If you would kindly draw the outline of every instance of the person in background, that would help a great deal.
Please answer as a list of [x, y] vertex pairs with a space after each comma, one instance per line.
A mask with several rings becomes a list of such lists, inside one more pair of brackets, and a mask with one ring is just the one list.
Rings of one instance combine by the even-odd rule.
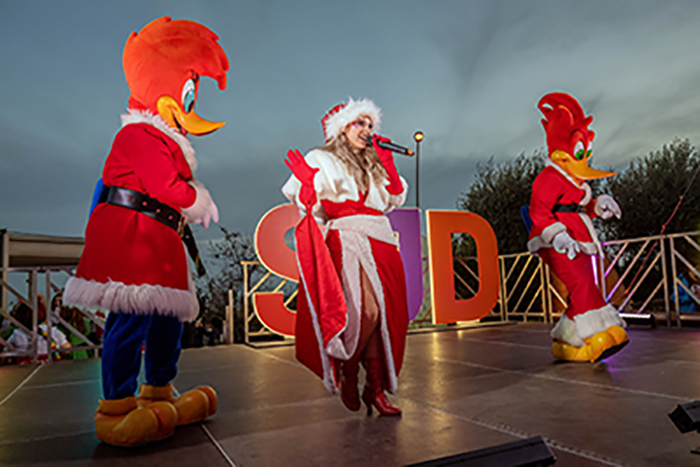
[[[27, 363], [31, 361], [32, 345], [32, 336], [28, 334], [21, 328], [17, 328], [6, 342], [15, 348], [17, 352], [28, 356], [24, 359], [20, 359], [19, 363]], [[40, 360], [46, 360], [48, 357], [48, 328], [45, 320], [46, 316], [44, 307], [43, 315], [39, 314], [39, 338], [37, 342], [37, 355]], [[31, 331], [33, 327], [32, 320], [32, 308], [21, 302], [16, 311], [16, 319], [25, 327]], [[64, 334], [56, 326], [51, 326], [52, 349], [57, 348], [65, 349], [72, 347]], [[41, 312], [41, 306], [38, 311]]]
[[[679, 309], [680, 313], [686, 313], [697, 312], [699, 307], [697, 303], [691, 295], [679, 285], [678, 288], [678, 295]], [[678, 277], [678, 280], [688, 288], [697, 297], [700, 292], [700, 285], [697, 277], [690, 269], [686, 272], [681, 272]], [[671, 300], [675, 302], [675, 292], [672, 291]]]

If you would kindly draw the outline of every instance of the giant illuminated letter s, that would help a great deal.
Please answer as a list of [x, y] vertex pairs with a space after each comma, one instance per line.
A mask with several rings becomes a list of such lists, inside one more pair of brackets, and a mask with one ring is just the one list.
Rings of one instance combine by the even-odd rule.
[[[265, 267], [274, 274], [293, 281], [298, 282], [299, 278], [295, 252], [287, 246], [284, 238], [287, 231], [295, 227], [301, 218], [298, 207], [293, 204], [285, 204], [276, 207], [266, 213], [260, 221], [255, 232], [255, 246], [258, 257]], [[258, 292], [253, 295], [253, 305], [258, 318], [267, 328], [276, 333], [288, 336], [294, 336], [295, 332], [296, 314], [284, 305], [283, 292]]]

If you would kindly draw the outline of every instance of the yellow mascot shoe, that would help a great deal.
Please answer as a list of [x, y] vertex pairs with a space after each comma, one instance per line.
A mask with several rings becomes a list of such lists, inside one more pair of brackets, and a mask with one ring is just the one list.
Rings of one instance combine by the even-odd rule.
[[216, 412], [218, 405], [218, 398], [214, 389], [208, 386], [201, 386], [186, 392], [178, 397], [173, 397], [173, 389], [172, 384], [165, 386], [154, 386], [142, 384], [139, 394], [138, 402], [139, 406], [147, 407], [155, 401], [162, 400], [170, 402], [174, 406], [177, 411], [178, 417], [177, 425], [184, 425], [199, 422], [211, 416]]
[[177, 409], [179, 418], [178, 425], [185, 425], [198, 422], [210, 417], [216, 412], [218, 405], [218, 398], [214, 389], [208, 386], [201, 386], [186, 392], [172, 402]]
[[615, 341], [617, 346], [624, 346], [629, 342], [629, 338], [625, 330], [620, 326], [615, 325], [606, 329], [605, 332], [611, 335]]
[[582, 362], [588, 362], [590, 359], [588, 346], [576, 347], [562, 341], [555, 340], [552, 345], [552, 354], [555, 359], [563, 361]]
[[147, 407], [139, 407], [134, 396], [118, 400], [100, 400], [94, 418], [97, 438], [104, 443], [116, 446], [129, 447], [138, 446], [165, 439], [173, 434], [177, 421], [177, 412], [174, 406], [168, 402], [162, 401], [154, 403]]
[[583, 340], [589, 348], [590, 362], [597, 362], [615, 353], [617, 345], [613, 336], [604, 331], [602, 331], [597, 333], [590, 338]]

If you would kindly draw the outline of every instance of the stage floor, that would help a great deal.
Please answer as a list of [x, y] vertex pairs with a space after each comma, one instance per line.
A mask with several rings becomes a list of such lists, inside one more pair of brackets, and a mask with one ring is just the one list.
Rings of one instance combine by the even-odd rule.
[[555, 364], [551, 358], [548, 325], [521, 324], [412, 334], [408, 338], [406, 362], [393, 401], [403, 409], [402, 418], [381, 418], [347, 411], [338, 398], [329, 394], [315, 376], [295, 362], [291, 346], [257, 349], [241, 345], [184, 350], [175, 387], [182, 392], [199, 384], [211, 384], [219, 393], [219, 412], [205, 423], [179, 428], [171, 439], [144, 448], [122, 449], [102, 445], [95, 437], [92, 418], [100, 392], [99, 360], [67, 361], [36, 367], [0, 367], [0, 465], [102, 466], [107, 465], [150, 466], [163, 465], [228, 466], [389, 466], [410, 464], [541, 435], [559, 459], [556, 466], [630, 465], [635, 466], [700, 465], [700, 457], [689, 452], [700, 443], [697, 433], [680, 434], [667, 416], [678, 404], [700, 399], [700, 330], [631, 328], [631, 343], [619, 354], [599, 364]]

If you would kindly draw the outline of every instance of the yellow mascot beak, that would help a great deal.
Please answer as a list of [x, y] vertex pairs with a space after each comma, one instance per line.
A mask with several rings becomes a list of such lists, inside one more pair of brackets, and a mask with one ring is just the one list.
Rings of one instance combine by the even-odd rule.
[[576, 160], [567, 153], [558, 149], [550, 155], [550, 159], [562, 169], [566, 173], [579, 183], [584, 181], [605, 178], [616, 175], [617, 173], [595, 169], [589, 166], [588, 162], [591, 156], [590, 152], [580, 160]]
[[197, 115], [193, 110], [189, 113], [183, 112], [176, 100], [169, 96], [163, 96], [158, 99], [157, 104], [158, 113], [169, 125], [178, 129], [184, 134], [190, 133], [195, 136], [202, 136], [213, 132], [224, 126], [226, 122], [212, 122], [204, 119]]

